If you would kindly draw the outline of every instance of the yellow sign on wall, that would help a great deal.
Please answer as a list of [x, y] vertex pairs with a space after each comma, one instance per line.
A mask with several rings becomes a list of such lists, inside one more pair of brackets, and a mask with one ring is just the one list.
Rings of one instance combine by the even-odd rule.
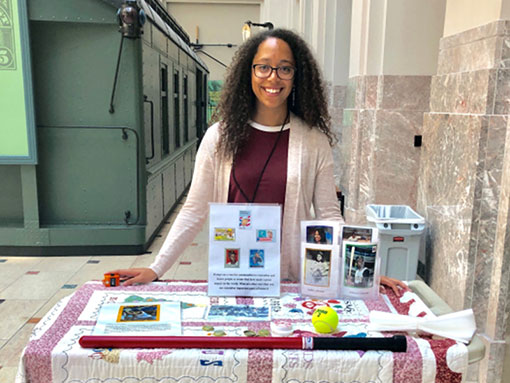
[[35, 128], [32, 85], [30, 63], [30, 49], [28, 39], [28, 18], [25, 0], [0, 0], [0, 164], [36, 164]]

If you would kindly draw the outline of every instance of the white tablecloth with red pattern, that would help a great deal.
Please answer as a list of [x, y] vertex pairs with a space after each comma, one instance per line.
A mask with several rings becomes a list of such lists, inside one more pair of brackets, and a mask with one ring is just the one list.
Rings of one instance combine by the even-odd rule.
[[184, 302], [182, 328], [183, 335], [213, 336], [204, 330], [204, 325], [212, 326], [216, 330], [222, 330], [229, 336], [245, 336], [245, 330], [259, 331], [270, 328], [270, 321], [208, 322], [205, 318], [187, 317], [185, 307], [199, 307], [213, 304], [271, 306], [271, 320], [284, 319], [293, 322], [296, 336], [313, 334], [310, 318], [315, 307], [327, 303], [339, 313], [340, 321], [337, 336], [383, 336], [378, 333], [366, 333], [369, 310], [379, 310], [424, 317], [433, 315], [414, 293], [408, 292], [398, 299], [393, 293], [383, 294], [376, 300], [312, 300], [300, 298], [296, 284], [282, 284], [281, 298], [232, 298], [208, 297], [206, 282], [158, 282], [141, 286], [106, 288], [99, 282], [87, 282], [73, 294], [61, 300], [36, 326], [21, 358], [17, 379], [18, 383], [42, 383], [57, 382], [80, 383], [163, 383], [167, 382], [192, 383], [225, 383], [240, 382], [261, 383], [272, 382], [307, 383], [360, 383], [364, 382], [397, 383], [460, 383], [468, 365], [468, 352], [466, 346], [447, 339], [435, 339], [429, 336], [408, 336], [408, 349], [406, 353], [397, 353], [377, 351], [362, 352], [352, 351], [212, 349], [82, 349], [77, 342], [81, 336], [90, 334], [95, 324], [101, 304], [112, 302], [168, 300]]

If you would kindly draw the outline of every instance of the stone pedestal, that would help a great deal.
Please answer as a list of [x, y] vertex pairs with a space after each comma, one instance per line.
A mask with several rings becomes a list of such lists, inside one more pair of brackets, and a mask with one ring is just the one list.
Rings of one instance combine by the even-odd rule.
[[427, 269], [428, 284], [455, 310], [473, 306], [479, 331], [485, 340], [487, 348], [487, 357], [478, 365], [471, 368], [470, 381], [489, 382], [500, 382], [504, 355], [504, 342], [509, 310], [510, 227], [509, 222], [510, 168], [510, 139], [508, 119], [510, 107], [510, 29], [510, 21], [497, 21], [441, 40], [437, 75], [431, 78], [430, 112], [424, 114], [423, 145], [418, 193], [418, 211], [426, 217], [429, 227]]

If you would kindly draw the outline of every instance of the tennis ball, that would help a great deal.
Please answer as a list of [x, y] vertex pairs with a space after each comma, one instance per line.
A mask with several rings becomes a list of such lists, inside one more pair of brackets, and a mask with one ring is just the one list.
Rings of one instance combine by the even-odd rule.
[[326, 306], [322, 306], [315, 310], [312, 316], [312, 323], [315, 329], [319, 333], [330, 333], [334, 332], [337, 327], [339, 319], [337, 314], [335, 310], [330, 307]]

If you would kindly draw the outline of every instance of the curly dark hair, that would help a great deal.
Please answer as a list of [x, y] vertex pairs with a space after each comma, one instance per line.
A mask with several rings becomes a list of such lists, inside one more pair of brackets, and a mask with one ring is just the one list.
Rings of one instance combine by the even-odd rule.
[[260, 44], [267, 39], [273, 37], [283, 40], [290, 46], [296, 65], [296, 72], [294, 78], [294, 102], [287, 102], [289, 110], [303, 120], [312, 128], [316, 128], [326, 134], [332, 146], [336, 138], [330, 129], [330, 116], [328, 110], [321, 73], [318, 65], [307, 44], [302, 38], [292, 31], [283, 29], [274, 29], [257, 34], [246, 41], [236, 52], [232, 62], [227, 71], [227, 76], [215, 117], [220, 119], [222, 132], [218, 148], [219, 152], [225, 156], [234, 158], [245, 143], [249, 136], [248, 120], [252, 117], [251, 113], [255, 110], [256, 98], [251, 88], [252, 62]]

